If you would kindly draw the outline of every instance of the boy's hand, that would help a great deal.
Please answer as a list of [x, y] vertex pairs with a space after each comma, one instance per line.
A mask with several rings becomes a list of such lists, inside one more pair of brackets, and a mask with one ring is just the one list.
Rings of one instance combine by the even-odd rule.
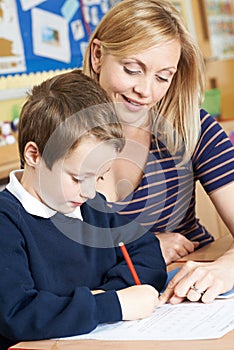
[[150, 316], [158, 304], [158, 298], [159, 294], [155, 288], [149, 285], [136, 285], [117, 291], [118, 296], [122, 310], [122, 320], [134, 320], [144, 318]]
[[103, 290], [91, 290], [91, 293], [94, 295], [106, 292]]

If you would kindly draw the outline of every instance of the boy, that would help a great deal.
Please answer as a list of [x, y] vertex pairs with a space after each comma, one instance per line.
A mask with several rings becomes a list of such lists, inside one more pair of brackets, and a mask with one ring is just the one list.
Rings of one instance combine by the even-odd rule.
[[[118, 151], [124, 146], [122, 130], [106, 94], [97, 84], [78, 70], [73, 71], [56, 76], [34, 87], [21, 111], [18, 140], [21, 160], [24, 164], [24, 170], [16, 171], [10, 174], [10, 182], [4, 191], [0, 193], [0, 270], [1, 274], [0, 295], [0, 348], [5, 350], [9, 346], [18, 341], [61, 337], [90, 332], [100, 323], [142, 318], [148, 316], [156, 306], [158, 301], [158, 290], [162, 289], [166, 278], [165, 264], [156, 238], [150, 233], [145, 233], [141, 227], [112, 212], [101, 195], [96, 195], [96, 183], [102, 181]], [[118, 246], [123, 239], [126, 243], [142, 284], [135, 287], [127, 265]]]

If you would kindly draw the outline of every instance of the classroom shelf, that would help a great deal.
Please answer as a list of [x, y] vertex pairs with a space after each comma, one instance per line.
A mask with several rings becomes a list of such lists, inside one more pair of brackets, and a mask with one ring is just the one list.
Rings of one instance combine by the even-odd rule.
[[19, 169], [20, 167], [20, 161], [18, 153], [18, 146], [16, 141], [14, 144], [8, 145], [0, 146], [0, 180], [7, 179], [9, 175], [9, 173], [13, 170]]

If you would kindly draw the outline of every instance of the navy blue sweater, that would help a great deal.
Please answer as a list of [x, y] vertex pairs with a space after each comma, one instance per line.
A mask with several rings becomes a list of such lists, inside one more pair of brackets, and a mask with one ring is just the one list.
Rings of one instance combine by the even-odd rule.
[[[122, 319], [122, 312], [116, 291], [134, 284], [132, 277], [118, 246], [119, 241], [125, 242], [138, 274], [141, 282], [153, 285], [159, 292], [163, 287], [167, 276], [165, 263], [162, 256], [158, 241], [152, 233], [146, 232], [137, 224], [122, 216], [111, 212], [102, 197], [97, 195], [95, 199], [83, 204], [81, 208], [83, 221], [57, 213], [52, 218], [48, 219], [28, 214], [21, 204], [8, 190], [4, 190], [0, 195], [0, 349], [5, 350], [9, 346], [19, 341], [26, 340], [35, 340], [68, 336], [88, 333], [101, 323], [118, 321]], [[105, 293], [93, 295], [90, 290], [103, 289]]]

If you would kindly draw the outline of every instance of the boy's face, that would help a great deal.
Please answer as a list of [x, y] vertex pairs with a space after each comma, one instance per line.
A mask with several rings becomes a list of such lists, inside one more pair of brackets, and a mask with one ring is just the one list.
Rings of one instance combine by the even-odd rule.
[[65, 158], [58, 160], [53, 166], [51, 171], [46, 166], [42, 159], [37, 170], [39, 183], [38, 194], [41, 199], [46, 205], [55, 210], [64, 213], [68, 213], [74, 211], [76, 207], [84, 203], [88, 198], [95, 198], [97, 182], [103, 180], [103, 176], [109, 171], [112, 161], [116, 156], [116, 151], [113, 146], [107, 143], [98, 141], [94, 136], [90, 136], [83, 139], [76, 148], [69, 153]]

